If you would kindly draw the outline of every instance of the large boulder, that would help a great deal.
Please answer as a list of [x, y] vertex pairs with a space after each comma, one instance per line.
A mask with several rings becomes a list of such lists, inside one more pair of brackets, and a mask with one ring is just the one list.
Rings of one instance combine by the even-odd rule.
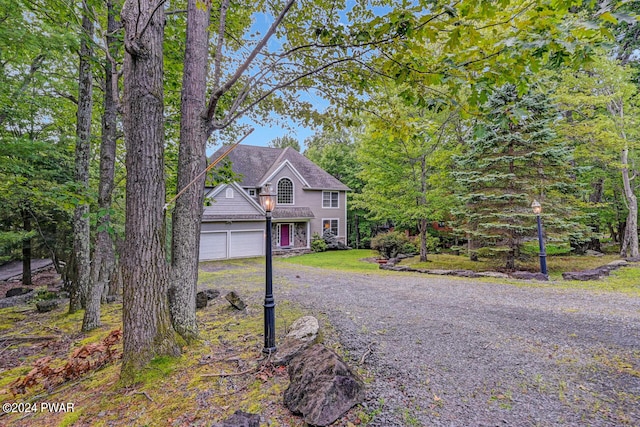
[[37, 311], [43, 313], [52, 311], [58, 308], [60, 301], [55, 299], [52, 299], [48, 300], [38, 301], [36, 304]]
[[605, 268], [597, 268], [595, 269], [587, 270], [572, 272], [566, 272], [562, 274], [564, 280], [576, 280], [581, 281], [598, 280], [605, 277], [609, 275], [609, 269]]
[[515, 271], [510, 274], [511, 277], [516, 279], [525, 280], [532, 280], [547, 281], [549, 280], [548, 276], [542, 273], [538, 272], [534, 273], [526, 271]]
[[216, 298], [220, 295], [220, 291], [219, 291], [215, 289], [207, 289], [203, 291], [201, 291], [205, 294], [206, 294], [208, 300], [212, 300]]
[[246, 304], [239, 296], [235, 291], [232, 291], [225, 295], [225, 299], [235, 308], [238, 310], [243, 310], [246, 308]]
[[260, 415], [256, 414], [247, 413], [240, 410], [237, 410], [233, 415], [225, 420], [221, 423], [214, 424], [212, 427], [259, 427], [261, 418]]
[[209, 298], [208, 297], [206, 293], [202, 291], [196, 293], [196, 309], [199, 309], [206, 308], [208, 303]]
[[23, 295], [29, 293], [33, 291], [33, 289], [22, 287], [15, 287], [17, 288], [12, 288], [6, 291], [6, 295], [5, 293], [6, 298]]
[[279, 366], [288, 364], [297, 354], [313, 345], [316, 341], [319, 329], [319, 324], [317, 319], [312, 316], [305, 316], [298, 319], [292, 324], [289, 332], [279, 346], [273, 360], [274, 364]]
[[291, 361], [288, 369], [290, 384], [284, 394], [284, 405], [295, 414], [300, 414], [308, 424], [316, 426], [326, 426], [332, 424], [353, 406], [363, 401], [364, 395], [364, 387], [362, 382], [339, 357], [336, 353], [321, 344], [317, 344], [298, 354]]

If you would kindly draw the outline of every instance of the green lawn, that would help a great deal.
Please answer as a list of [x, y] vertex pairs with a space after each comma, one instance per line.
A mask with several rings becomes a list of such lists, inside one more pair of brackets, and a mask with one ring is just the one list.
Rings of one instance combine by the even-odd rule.
[[379, 270], [378, 264], [364, 261], [361, 259], [377, 257], [377, 252], [371, 250], [359, 249], [351, 250], [331, 251], [301, 255], [287, 258], [278, 258], [278, 262], [303, 265], [307, 266], [330, 269], [352, 271], [374, 271]]
[[[548, 256], [547, 262], [551, 280], [555, 280], [554, 286], [595, 290], [623, 292], [640, 296], [640, 267], [636, 266], [623, 268], [612, 272], [610, 276], [603, 280], [583, 282], [573, 281], [562, 281], [561, 272], [591, 269], [620, 258], [616, 255], [606, 255], [601, 257], [557, 255], [559, 256]], [[371, 272], [380, 271], [378, 265], [370, 262], [363, 261], [363, 259], [377, 257], [377, 252], [369, 250], [350, 250], [346, 251], [330, 251], [303, 255], [286, 258], [277, 258], [276, 262], [301, 265], [336, 270], [355, 272]], [[428, 254], [429, 261], [425, 263], [420, 263], [417, 257], [402, 260], [402, 264], [416, 268], [431, 269], [461, 269], [477, 271], [499, 270], [502, 265], [500, 261], [481, 258], [477, 263], [469, 260], [467, 256], [459, 256], [447, 254]], [[534, 271], [539, 271], [539, 257], [533, 255], [525, 262], [517, 263], [519, 269]]]

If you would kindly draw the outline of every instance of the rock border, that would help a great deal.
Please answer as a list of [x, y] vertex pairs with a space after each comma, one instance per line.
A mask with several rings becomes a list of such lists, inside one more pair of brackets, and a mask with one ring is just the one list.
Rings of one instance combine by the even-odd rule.
[[[470, 270], [420, 269], [414, 268], [404, 265], [398, 265], [402, 258], [391, 258], [385, 263], [379, 265], [380, 269], [391, 271], [406, 272], [415, 272], [424, 274], [443, 275], [472, 278], [480, 278], [482, 277], [526, 280], [549, 281], [549, 276], [541, 273], [534, 273], [526, 271], [515, 271], [508, 274], [494, 271], [481, 272], [477, 272]], [[562, 274], [564, 280], [596, 280], [608, 276], [610, 272], [625, 266], [640, 262], [640, 259], [632, 259], [618, 260], [614, 261], [591, 270], [587, 270], [572, 272], [566, 272]]]

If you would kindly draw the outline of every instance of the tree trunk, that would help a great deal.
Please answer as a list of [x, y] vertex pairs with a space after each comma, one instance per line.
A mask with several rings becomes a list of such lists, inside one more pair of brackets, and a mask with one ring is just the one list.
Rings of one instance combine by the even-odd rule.
[[[208, 31], [211, 3], [188, 0], [186, 45], [181, 102], [181, 124], [177, 184], [177, 192], [183, 189], [206, 168], [206, 151], [207, 130], [204, 116], [206, 97], [206, 84], [208, 57]], [[177, 199], [173, 215], [172, 240], [172, 267], [169, 291], [169, 303], [173, 327], [185, 340], [190, 341], [196, 338], [198, 333], [195, 301], [198, 276], [199, 242], [203, 205], [205, 175], [194, 183]]]
[[[423, 218], [419, 220], [418, 224], [418, 228], [420, 233], [420, 262], [427, 262], [427, 244], [426, 240], [427, 232], [427, 220]], [[426, 155], [422, 155], [421, 160], [421, 174], [420, 179], [421, 191], [419, 199], [419, 204], [422, 206], [426, 206], [427, 176]]]
[[[110, 231], [111, 226], [110, 215], [115, 170], [117, 111], [117, 92], [114, 93], [114, 83], [117, 83], [117, 74], [110, 59], [106, 57], [105, 64], [105, 83], [103, 103], [104, 109], [102, 124], [102, 135], [100, 151], [100, 175], [98, 195], [98, 207], [97, 230], [87, 305], [83, 322], [83, 330], [87, 331], [100, 327], [100, 303], [114, 274], [115, 262], [115, 253]], [[116, 41], [114, 34], [118, 29], [112, 0], [107, 0], [107, 28], [106, 47], [112, 57], [115, 53], [113, 47]]]
[[422, 219], [418, 221], [418, 225], [420, 236], [420, 262], [427, 262], [427, 244], [426, 240], [427, 236], [427, 219]]
[[123, 271], [123, 359], [121, 373], [122, 384], [133, 384], [141, 369], [154, 357], [164, 355], [178, 356], [179, 350], [171, 323], [167, 300], [169, 267], [166, 260], [164, 211], [165, 195], [164, 167], [163, 68], [164, 9], [151, 0], [126, 0], [121, 15], [125, 30], [125, 54], [123, 70], [124, 95], [123, 110], [123, 120], [126, 150], [127, 183], [126, 188], [125, 245], [121, 260]]
[[621, 256], [635, 258], [639, 256], [639, 247], [637, 227], [638, 223], [638, 211], [637, 198], [634, 193], [630, 181], [628, 163], [628, 148], [624, 147], [621, 157], [622, 171], [623, 187], [625, 199], [627, 203], [628, 212], [625, 230], [623, 236], [621, 248]]
[[[22, 262], [23, 266], [22, 273], [22, 285], [32, 285], [31, 264], [31, 237], [29, 237], [22, 240]], [[30, 233], [32, 229], [31, 224], [29, 213], [27, 209], [23, 209], [22, 212], [23, 225], [23, 229], [26, 234]]]
[[516, 270], [515, 269], [515, 261], [516, 257], [515, 255], [515, 251], [512, 247], [507, 253], [506, 258], [505, 268], [510, 271]]
[[91, 45], [93, 36], [93, 22], [90, 17], [86, 4], [83, 4], [83, 11], [79, 71], [79, 85], [76, 136], [75, 165], [75, 180], [81, 190], [82, 200], [75, 210], [73, 226], [74, 234], [74, 251], [76, 262], [76, 279], [73, 284], [70, 299], [69, 313], [72, 313], [85, 306], [90, 280], [90, 240], [89, 205], [87, 201], [89, 185], [89, 166], [92, 111], [92, 84], [91, 59], [93, 55], [93, 50]]

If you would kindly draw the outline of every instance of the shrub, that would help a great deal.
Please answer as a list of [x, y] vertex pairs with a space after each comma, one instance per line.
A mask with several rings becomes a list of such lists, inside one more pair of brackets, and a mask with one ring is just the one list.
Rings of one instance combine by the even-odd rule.
[[[388, 259], [393, 258], [404, 251], [405, 245], [412, 245], [414, 250], [416, 246], [411, 244], [411, 243], [404, 233], [397, 231], [382, 233], [371, 239], [371, 249], [378, 251], [382, 257]], [[405, 248], [409, 249], [408, 246]]]
[[[426, 248], [428, 253], [440, 253], [440, 242], [441, 244], [440, 238], [427, 233], [426, 238]], [[419, 235], [415, 240], [415, 247], [417, 248], [416, 253], [418, 252], [420, 247], [421, 241]]]
[[317, 232], [312, 235], [311, 246], [311, 248], [313, 252], [322, 252], [326, 251], [327, 247], [327, 245], [325, 241], [321, 235]]
[[410, 255], [417, 254], [419, 251], [418, 246], [413, 242], [410, 241], [404, 244], [403, 244], [401, 248], [399, 253]]

